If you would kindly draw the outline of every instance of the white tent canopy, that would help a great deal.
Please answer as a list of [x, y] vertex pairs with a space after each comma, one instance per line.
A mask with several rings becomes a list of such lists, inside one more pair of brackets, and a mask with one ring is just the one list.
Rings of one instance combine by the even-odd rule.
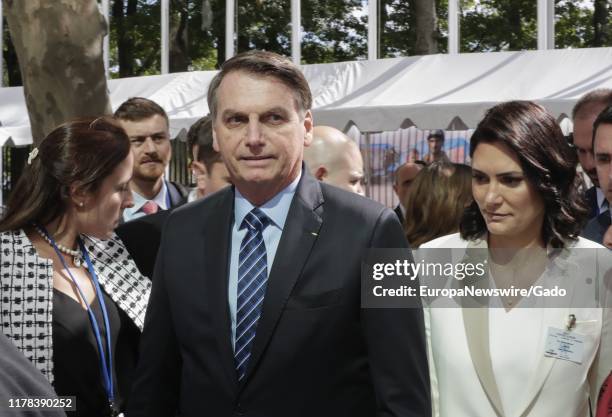
[[[353, 125], [366, 132], [389, 131], [414, 125], [422, 129], [442, 128], [463, 129], [475, 127], [487, 108], [496, 103], [514, 99], [533, 100], [543, 105], [560, 120], [571, 113], [571, 108], [579, 97], [594, 88], [612, 88], [612, 47], [578, 49], [436, 55], [327, 64], [305, 65], [303, 69], [313, 91], [314, 101], [313, 109], [316, 124], [330, 125], [344, 130]], [[175, 135], [209, 111], [206, 102], [207, 87], [215, 72], [214, 70], [109, 80], [110, 99], [114, 110], [128, 97], [137, 96], [150, 98], [167, 110], [170, 120], [171, 133]], [[31, 144], [29, 124], [22, 87], [0, 88], [0, 146], [10, 138], [15, 145]]]

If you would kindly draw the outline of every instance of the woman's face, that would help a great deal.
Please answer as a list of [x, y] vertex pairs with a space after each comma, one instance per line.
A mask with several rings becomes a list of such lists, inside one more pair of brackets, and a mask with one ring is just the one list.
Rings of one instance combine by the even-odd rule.
[[524, 247], [535, 243], [542, 244], [541, 239], [542, 228], [545, 211], [543, 200], [524, 173], [517, 156], [511, 149], [501, 142], [481, 143], [476, 147], [472, 160], [472, 194], [486, 223], [490, 238], [499, 242], [508, 247]]
[[110, 237], [113, 231], [117, 226], [121, 218], [124, 209], [133, 205], [132, 193], [129, 187], [129, 183], [132, 176], [133, 164], [133, 156], [131, 151], [128, 156], [115, 168], [111, 175], [104, 179], [98, 190], [90, 195], [86, 200], [83, 207], [77, 213], [78, 224], [78, 232], [102, 239], [106, 239]]

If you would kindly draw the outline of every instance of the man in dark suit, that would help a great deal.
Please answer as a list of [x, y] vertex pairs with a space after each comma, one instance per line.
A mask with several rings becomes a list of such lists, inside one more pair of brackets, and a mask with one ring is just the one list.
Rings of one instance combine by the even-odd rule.
[[134, 156], [134, 165], [131, 186], [134, 202], [133, 206], [124, 210], [123, 221], [128, 221], [163, 210], [167, 210], [182, 204], [186, 202], [188, 190], [180, 184], [166, 180], [164, 174], [172, 155], [170, 139], [168, 116], [163, 108], [151, 100], [139, 97], [132, 97], [121, 104], [114, 114], [130, 138], [132, 152]]
[[[599, 184], [608, 202], [612, 201], [612, 105], [603, 110], [597, 117], [594, 122], [593, 129], [593, 138], [592, 147], [594, 155], [595, 166]], [[588, 239], [595, 241], [612, 249], [612, 236], [611, 217], [609, 209], [602, 212], [588, 223], [583, 232], [582, 236]]]
[[604, 191], [600, 188], [593, 153], [593, 124], [596, 118], [607, 106], [612, 105], [612, 89], [598, 89], [589, 92], [580, 98], [575, 105], [572, 111], [572, 117], [574, 126], [572, 136], [574, 145], [576, 149], [581, 167], [594, 185], [590, 188], [585, 191], [585, 198], [589, 208], [589, 218], [594, 218], [608, 209], [608, 204], [604, 196]]
[[214, 147], [220, 151], [235, 186], [173, 211], [167, 220], [155, 270], [154, 284], [142, 338], [141, 356], [128, 414], [132, 417], [180, 415], [184, 417], [206, 416], [315, 417], [430, 416], [431, 408], [422, 309], [361, 309], [361, 263], [370, 248], [408, 247], [394, 212], [368, 199], [314, 180], [302, 165], [303, 147], [312, 141], [311, 93], [303, 74], [287, 59], [269, 52], [251, 51], [229, 59], [209, 86], [208, 101], [214, 122]]
[[140, 272], [147, 277], [152, 278], [154, 269], [155, 262], [161, 239], [162, 228], [171, 210], [162, 210], [153, 214], [140, 217], [130, 221], [121, 223], [114, 231], [124, 243], [128, 252], [134, 260]]

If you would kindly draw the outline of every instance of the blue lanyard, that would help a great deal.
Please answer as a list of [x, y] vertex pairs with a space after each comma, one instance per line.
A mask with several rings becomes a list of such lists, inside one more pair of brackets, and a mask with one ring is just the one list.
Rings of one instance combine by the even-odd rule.
[[[100, 355], [100, 367], [107, 396], [111, 410], [115, 413], [115, 400], [112, 373], [113, 365], [111, 345], [111, 334], [108, 315], [103, 296], [96, 273], [93, 267], [91, 260], [82, 240], [79, 236], [77, 240], [81, 251], [87, 264], [88, 270], [94, 284], [96, 296], [100, 306], [104, 320], [107, 349], [107, 355], [104, 354], [104, 350], [102, 344], [100, 329], [97, 321], [81, 288], [69, 269], [63, 256], [59, 250], [54, 239], [42, 225], [37, 225], [49, 239], [65, 270], [68, 274], [75, 285], [82, 299], [87, 307], [87, 311], [94, 333]], [[106, 357], [108, 354], [108, 363]]]

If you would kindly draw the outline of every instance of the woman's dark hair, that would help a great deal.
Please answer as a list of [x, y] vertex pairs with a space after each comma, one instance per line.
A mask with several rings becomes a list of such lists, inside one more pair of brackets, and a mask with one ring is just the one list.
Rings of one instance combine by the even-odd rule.
[[83, 191], [96, 192], [102, 183], [130, 153], [130, 142], [125, 132], [112, 117], [100, 117], [95, 119], [91, 118], [68, 122], [54, 129], [40, 144], [31, 156], [9, 198], [4, 216], [0, 222], [0, 231], [17, 230], [35, 222], [46, 224], [64, 213], [69, 203], [70, 186], [77, 183]]
[[471, 169], [465, 165], [439, 161], [421, 169], [414, 181], [408, 194], [402, 204], [406, 209], [404, 229], [408, 241], [413, 248], [418, 248], [421, 244], [442, 236], [457, 232], [465, 207], [472, 201], [471, 186]]
[[[488, 110], [471, 137], [470, 154], [472, 158], [479, 143], [502, 143], [514, 151], [528, 180], [544, 200], [545, 212], [542, 234], [543, 244], [562, 249], [566, 241], [577, 239], [588, 213], [582, 194], [579, 189], [580, 181], [576, 171], [577, 156], [565, 139], [559, 126], [555, 120], [543, 107], [528, 101], [510, 101], [495, 106]], [[465, 212], [460, 229], [462, 238], [470, 240], [474, 240], [483, 236], [487, 230], [485, 222], [476, 203], [474, 201]]]

